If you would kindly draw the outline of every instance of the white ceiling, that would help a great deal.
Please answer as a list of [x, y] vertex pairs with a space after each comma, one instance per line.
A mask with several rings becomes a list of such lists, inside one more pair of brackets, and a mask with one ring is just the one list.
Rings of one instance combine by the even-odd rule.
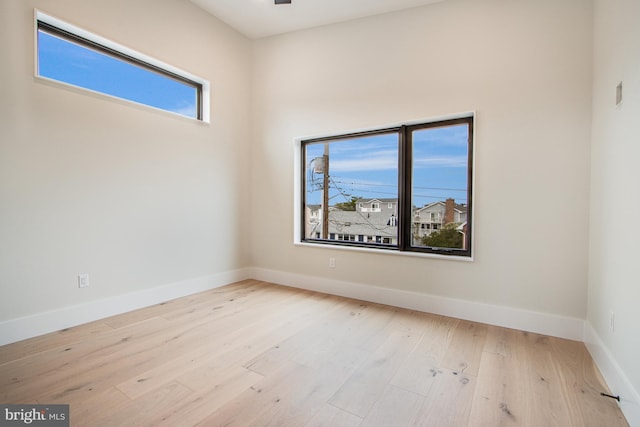
[[212, 14], [248, 37], [254, 39], [287, 32], [308, 28], [406, 9], [442, 1], [444, 0], [292, 0], [292, 4], [275, 5], [273, 0], [190, 0], [195, 4]]

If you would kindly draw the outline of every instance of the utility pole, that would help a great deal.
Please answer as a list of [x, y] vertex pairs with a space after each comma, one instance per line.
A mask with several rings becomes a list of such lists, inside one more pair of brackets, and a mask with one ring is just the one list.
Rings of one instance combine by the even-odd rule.
[[329, 239], [329, 144], [325, 142], [324, 146], [323, 163], [323, 186], [322, 217], [323, 221], [322, 228], [322, 239]]

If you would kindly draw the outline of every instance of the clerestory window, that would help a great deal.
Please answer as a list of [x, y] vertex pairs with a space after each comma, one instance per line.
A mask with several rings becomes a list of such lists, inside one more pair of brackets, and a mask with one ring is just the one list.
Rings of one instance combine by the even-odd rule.
[[137, 52], [38, 11], [36, 15], [37, 37], [37, 76], [90, 91], [159, 109], [205, 122], [209, 122], [209, 82], [150, 57]]

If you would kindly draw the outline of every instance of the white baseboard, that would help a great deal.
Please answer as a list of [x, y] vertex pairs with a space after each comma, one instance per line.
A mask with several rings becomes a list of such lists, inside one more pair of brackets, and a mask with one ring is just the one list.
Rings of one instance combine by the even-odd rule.
[[0, 322], [0, 345], [14, 342], [156, 304], [251, 278], [268, 282], [367, 301], [516, 329], [580, 341], [584, 339], [584, 320], [543, 313], [395, 289], [372, 286], [362, 284], [257, 268], [247, 268], [173, 283], [153, 288], [23, 317]]
[[462, 319], [579, 341], [583, 341], [584, 325], [584, 320], [580, 319], [495, 305], [481, 303], [402, 290], [372, 286], [349, 282], [296, 274], [286, 272], [255, 268], [253, 272], [253, 278], [273, 283], [362, 300]]
[[585, 321], [584, 340], [586, 346], [604, 378], [612, 393], [620, 396], [620, 407], [630, 426], [640, 426], [640, 394], [633, 386], [613, 356], [604, 344], [602, 340], [590, 323], [591, 322]]
[[240, 269], [208, 276], [191, 279], [143, 290], [94, 301], [79, 305], [71, 306], [23, 317], [0, 322], [0, 345], [3, 345], [82, 324], [178, 298], [219, 287], [239, 281], [251, 278], [251, 269]]
[[251, 278], [283, 285], [436, 314], [585, 342], [588, 349], [612, 392], [621, 396], [620, 407], [631, 426], [640, 426], [640, 396], [593, 328], [591, 324], [581, 319], [494, 305], [401, 290], [259, 268], [246, 268], [173, 283], [157, 287], [19, 318], [0, 322], [0, 345], [3, 345], [145, 307]]

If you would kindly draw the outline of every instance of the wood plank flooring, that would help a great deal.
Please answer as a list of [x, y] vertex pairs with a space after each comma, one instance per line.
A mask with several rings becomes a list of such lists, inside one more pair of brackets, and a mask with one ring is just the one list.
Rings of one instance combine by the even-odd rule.
[[70, 404], [70, 417], [72, 426], [290, 426], [294, 427], [403, 426], [628, 426], [615, 401], [599, 396], [607, 388], [582, 343], [476, 323], [248, 280], [199, 294], [35, 338], [0, 347], [0, 403]]

